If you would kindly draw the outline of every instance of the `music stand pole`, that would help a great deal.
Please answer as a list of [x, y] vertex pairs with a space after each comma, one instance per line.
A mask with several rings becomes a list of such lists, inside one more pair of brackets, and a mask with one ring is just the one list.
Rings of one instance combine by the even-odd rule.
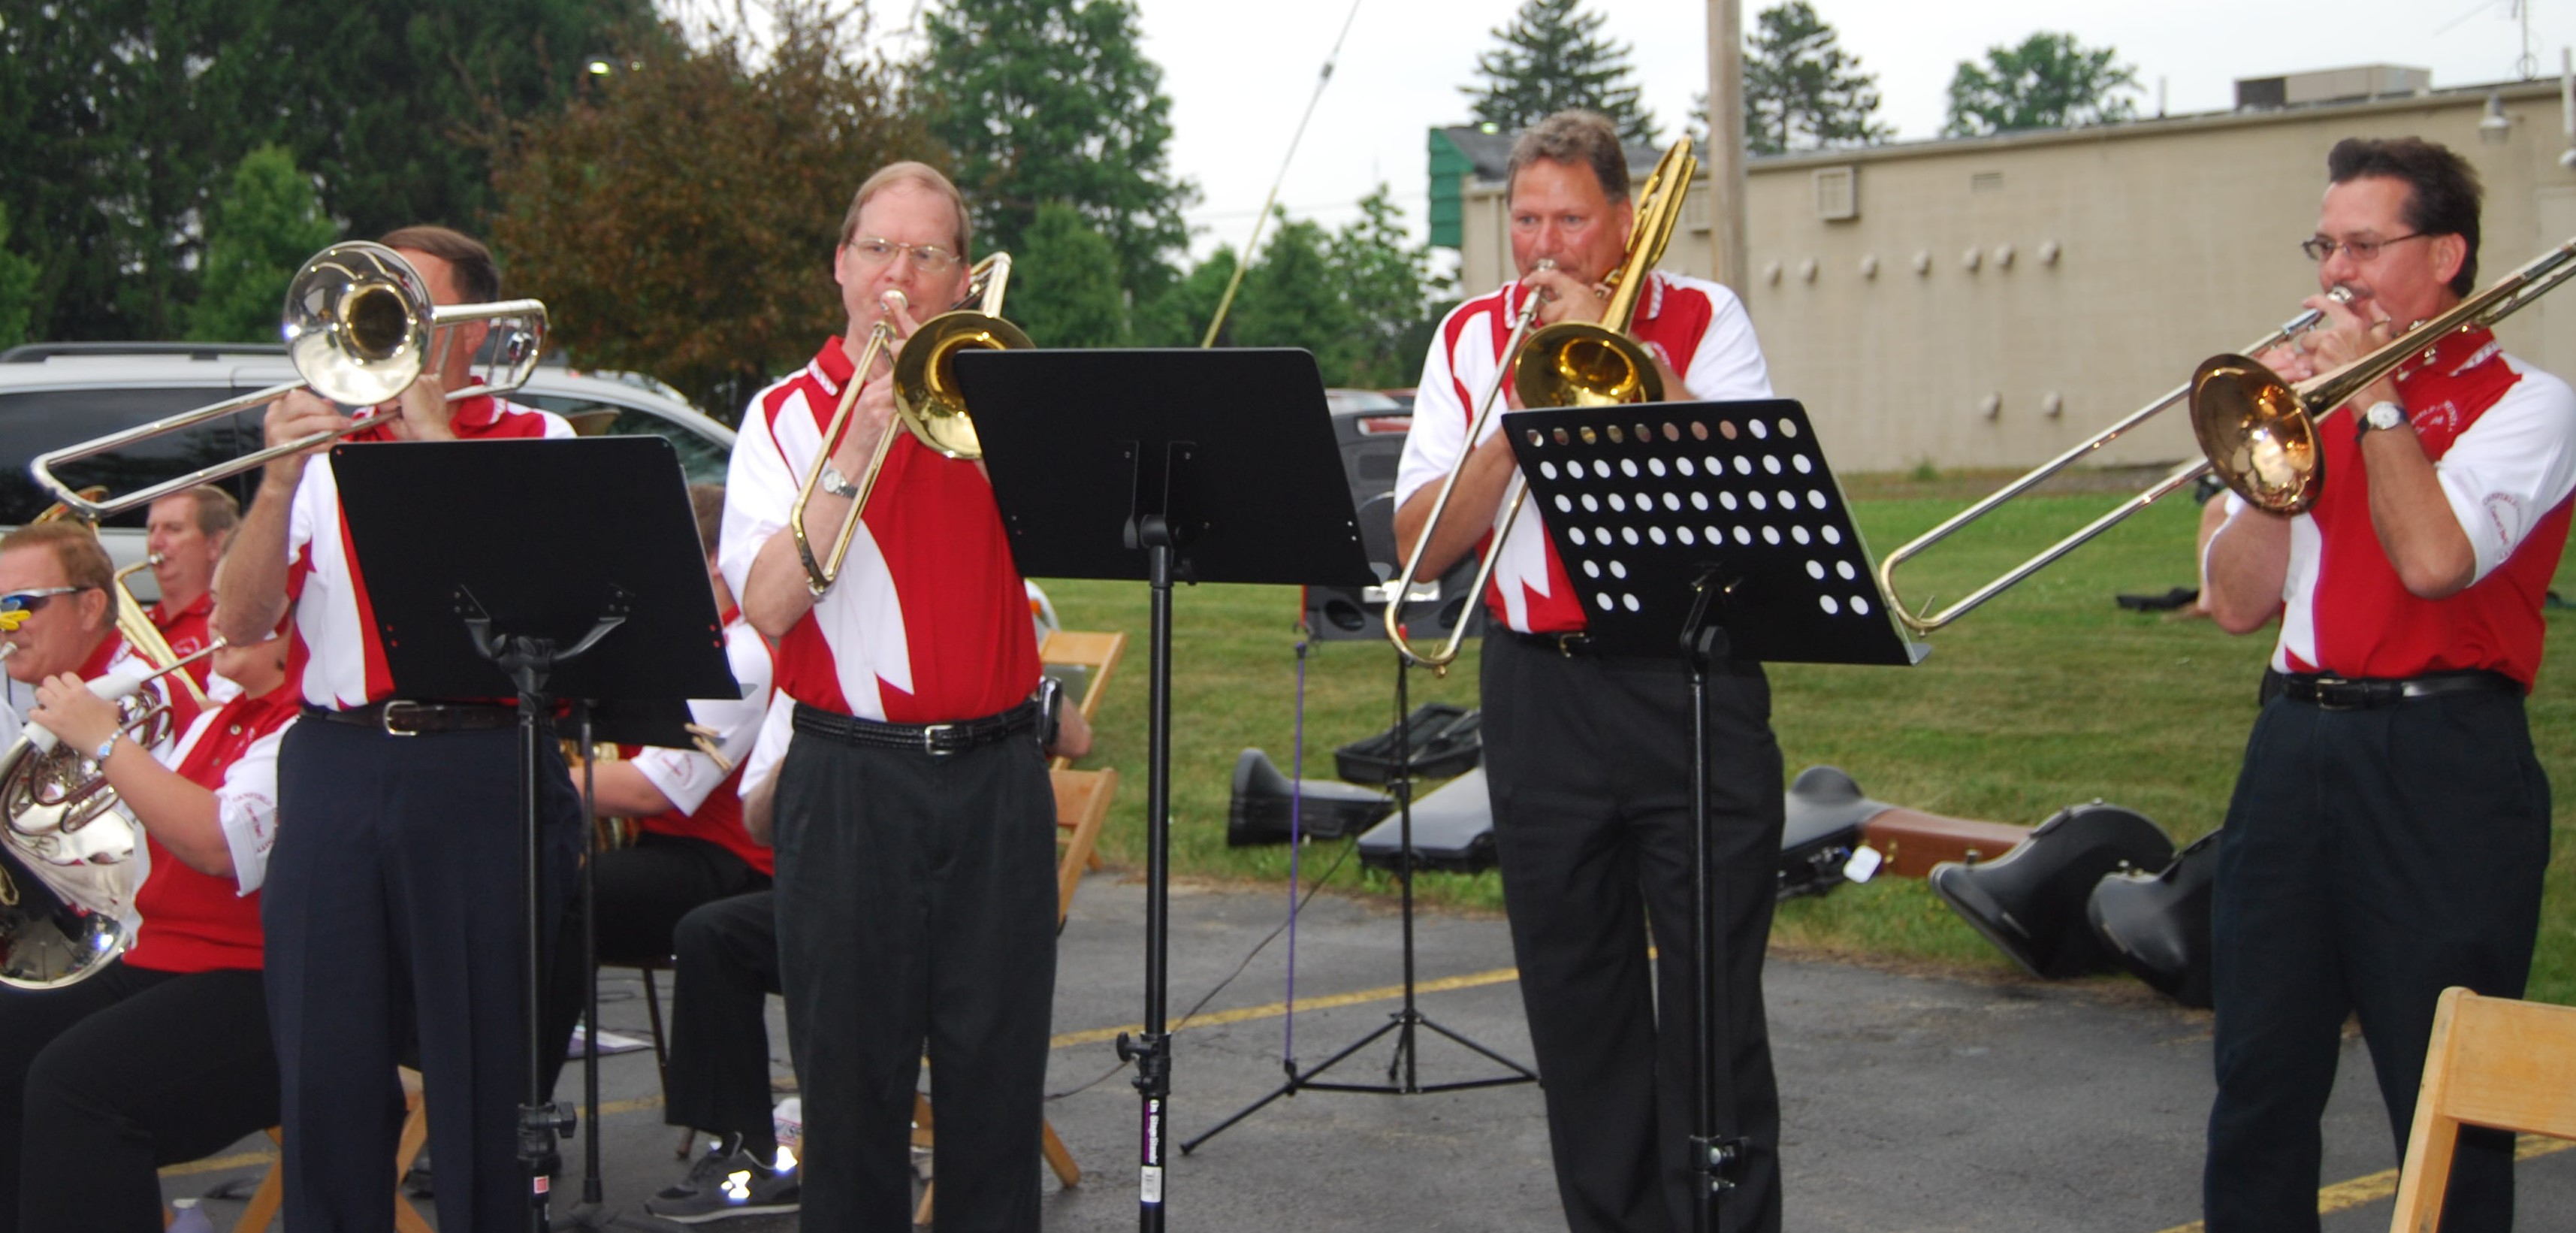
[[[1418, 1008], [1413, 881], [1416, 856], [1412, 828], [1413, 773], [1408, 680], [1413, 659], [1399, 652], [1397, 657], [1394, 768], [1388, 782], [1396, 797], [1400, 847], [1397, 868], [1400, 895], [1402, 1006], [1387, 1021], [1313, 1067], [1300, 1071], [1291, 1066], [1285, 1082], [1181, 1146], [1185, 1155], [1277, 1099], [1294, 1096], [1302, 1090], [1412, 1095], [1538, 1082], [1536, 1071], [1427, 1017]], [[1428, 1029], [1510, 1070], [1512, 1074], [1428, 1085], [1418, 1082], [1418, 1029]], [[1391, 1033], [1396, 1037], [1386, 1082], [1379, 1084], [1320, 1082], [1315, 1078]]]
[[1149, 750], [1147, 816], [1146, 1010], [1141, 1038], [1119, 1033], [1116, 1054], [1138, 1068], [1133, 1084], [1141, 1098], [1139, 1229], [1144, 1233], [1161, 1233], [1165, 1226], [1163, 1180], [1167, 1163], [1167, 1130], [1171, 1056], [1167, 1019], [1169, 792], [1173, 533], [1169, 524], [1161, 515], [1138, 518], [1139, 538], [1147, 551], [1150, 593], [1149, 666]]
[[1712, 819], [1709, 785], [1711, 766], [1707, 684], [1711, 663], [1727, 657], [1729, 638], [1725, 628], [1710, 622], [1712, 602], [1722, 593], [1714, 571], [1705, 571], [1692, 582], [1693, 602], [1682, 629], [1681, 650], [1691, 698], [1692, 792], [1695, 982], [1693, 1078], [1695, 1104], [1690, 1145], [1694, 1174], [1693, 1233], [1713, 1233], [1718, 1227], [1718, 1210], [1724, 1194], [1735, 1186], [1730, 1170], [1742, 1151], [1743, 1139], [1720, 1134], [1720, 1106], [1732, 1107], [1733, 1077], [1722, 1056], [1724, 1000], [1719, 952], [1722, 893], [1711, 875]]

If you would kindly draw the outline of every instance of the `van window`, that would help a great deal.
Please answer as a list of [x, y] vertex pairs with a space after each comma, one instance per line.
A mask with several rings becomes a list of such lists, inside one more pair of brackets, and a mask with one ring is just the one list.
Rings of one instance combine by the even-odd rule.
[[[236, 395], [230, 387], [114, 388], [0, 393], [0, 525], [24, 524], [55, 502], [53, 495], [35, 483], [26, 465], [38, 454], [133, 427]], [[112, 454], [57, 466], [56, 477], [76, 487], [106, 485], [111, 495], [125, 494], [200, 469], [235, 459], [259, 447], [262, 409], [254, 407], [192, 426], [181, 432], [130, 445]], [[254, 473], [224, 481], [224, 486], [246, 503], [257, 477]], [[146, 511], [137, 510], [109, 521], [110, 526], [143, 526]]]
[[601, 411], [616, 413], [603, 435], [658, 435], [673, 444], [689, 483], [724, 483], [729, 463], [729, 449], [724, 443], [707, 438], [688, 426], [645, 410], [605, 400], [559, 395], [540, 395], [523, 390], [511, 396], [513, 402], [534, 406], [569, 418]]

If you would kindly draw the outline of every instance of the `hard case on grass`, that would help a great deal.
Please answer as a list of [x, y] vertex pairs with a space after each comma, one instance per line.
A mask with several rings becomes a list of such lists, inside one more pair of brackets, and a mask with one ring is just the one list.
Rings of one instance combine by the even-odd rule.
[[1291, 842], [1293, 831], [1311, 839], [1337, 840], [1359, 833], [1386, 816], [1394, 807], [1393, 797], [1376, 789], [1337, 781], [1307, 778], [1291, 780], [1259, 748], [1246, 748], [1239, 757], [1233, 773], [1227, 832], [1228, 846], [1239, 847]]
[[2054, 978], [2110, 969], [2113, 957], [2092, 930], [2086, 915], [2088, 902], [2103, 876], [2125, 869], [2160, 869], [2172, 863], [2175, 849], [2157, 824], [2135, 812], [2097, 801], [2061, 810], [2031, 833], [2030, 837], [1999, 859], [1972, 865], [1945, 862], [1931, 871], [1930, 887], [1980, 933], [2036, 977]]
[[[1442, 779], [1462, 774], [1478, 765], [1481, 758], [1480, 711], [1442, 703], [1428, 703], [1414, 709], [1407, 718], [1412, 778]], [[1385, 784], [1394, 776], [1397, 733], [1392, 725], [1380, 733], [1339, 747], [1336, 751], [1336, 774], [1352, 783]]]

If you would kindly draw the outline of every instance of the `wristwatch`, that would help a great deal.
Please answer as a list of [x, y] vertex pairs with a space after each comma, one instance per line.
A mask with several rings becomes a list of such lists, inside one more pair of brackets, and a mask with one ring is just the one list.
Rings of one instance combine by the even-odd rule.
[[91, 753], [93, 762], [103, 765], [109, 758], [121, 738], [122, 733], [113, 733]]
[[820, 478], [820, 486], [825, 492], [842, 497], [855, 497], [858, 491], [857, 486], [838, 470], [836, 466], [827, 463], [822, 470]]
[[2371, 405], [2356, 421], [2356, 440], [2375, 430], [2386, 430], [2409, 424], [2411, 420], [2406, 408], [2397, 402], [2384, 400]]

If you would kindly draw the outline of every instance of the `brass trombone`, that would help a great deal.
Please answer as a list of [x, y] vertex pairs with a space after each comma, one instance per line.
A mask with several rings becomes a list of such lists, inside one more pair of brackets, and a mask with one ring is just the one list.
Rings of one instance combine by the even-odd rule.
[[[2293, 385], [2252, 357], [2314, 326], [2324, 315], [2316, 309], [2305, 312], [2238, 353], [2221, 354], [2201, 364], [2190, 381], [1890, 553], [1879, 566], [1878, 581], [1894, 615], [1912, 634], [1921, 635], [1941, 628], [2162, 497], [2214, 471], [2227, 486], [2254, 506], [2284, 516], [2306, 511], [2323, 490], [2323, 454], [2315, 448], [2314, 421], [2419, 353], [2428, 356], [2441, 338], [2457, 330], [2489, 327], [2576, 275], [2576, 238], [2513, 271], [2486, 290], [2338, 369]], [[1938, 612], [1909, 610], [1892, 583], [1898, 565], [2187, 396], [2203, 459], [2183, 463], [2128, 501]], [[2349, 303], [2351, 291], [2339, 286], [2328, 293], [2338, 303]]]
[[[1024, 349], [1033, 345], [1024, 332], [1000, 316], [1011, 272], [1011, 257], [995, 252], [971, 268], [967, 296], [956, 306], [923, 323], [895, 354], [892, 373], [896, 418], [924, 444], [950, 459], [980, 459], [980, 444], [955, 381], [952, 359], [963, 349]], [[881, 435], [828, 553], [817, 559], [805, 520], [806, 510], [848, 425], [858, 395], [880, 353], [893, 344], [892, 312], [906, 303], [901, 291], [885, 294], [887, 314], [879, 319], [845, 387], [789, 514], [789, 523], [810, 590], [817, 598], [833, 587], [895, 437], [891, 427]]]
[[[1510, 381], [1523, 407], [1600, 406], [1663, 400], [1663, 381], [1651, 357], [1625, 331], [1644, 292], [1648, 275], [1667, 247], [1698, 162], [1685, 139], [1667, 149], [1641, 189], [1622, 264], [1609, 278], [1614, 286], [1600, 323], [1558, 322], [1528, 333], [1542, 298], [1535, 292], [1524, 302], [1501, 352], [1510, 362], [1487, 389], [1470, 424], [1460, 456], [1443, 481], [1414, 548], [1388, 596], [1383, 615], [1387, 638], [1405, 658], [1442, 674], [1460, 652], [1469, 622], [1462, 619], [1441, 649], [1427, 653], [1413, 646], [1404, 632], [1402, 611], [1451, 495], [1491, 417], [1505, 379]], [[1515, 471], [1504, 495], [1499, 523], [1467, 595], [1471, 605], [1482, 596], [1527, 495], [1526, 481]]]
[[447, 401], [512, 392], [527, 381], [543, 348], [547, 311], [540, 301], [523, 299], [468, 305], [437, 306], [418, 271], [390, 247], [363, 241], [334, 244], [309, 259], [290, 283], [280, 329], [300, 380], [253, 392], [36, 456], [29, 468], [34, 480], [80, 517], [93, 522], [148, 505], [162, 497], [249, 471], [273, 461], [370, 428], [391, 417], [385, 413], [354, 416], [343, 425], [195, 471], [114, 499], [85, 494], [55, 477], [53, 467], [103, 454], [263, 404], [305, 387], [343, 406], [370, 407], [390, 401], [444, 359], [451, 336], [434, 334], [441, 327], [495, 319], [512, 323], [495, 360], [495, 381], [446, 392]]

